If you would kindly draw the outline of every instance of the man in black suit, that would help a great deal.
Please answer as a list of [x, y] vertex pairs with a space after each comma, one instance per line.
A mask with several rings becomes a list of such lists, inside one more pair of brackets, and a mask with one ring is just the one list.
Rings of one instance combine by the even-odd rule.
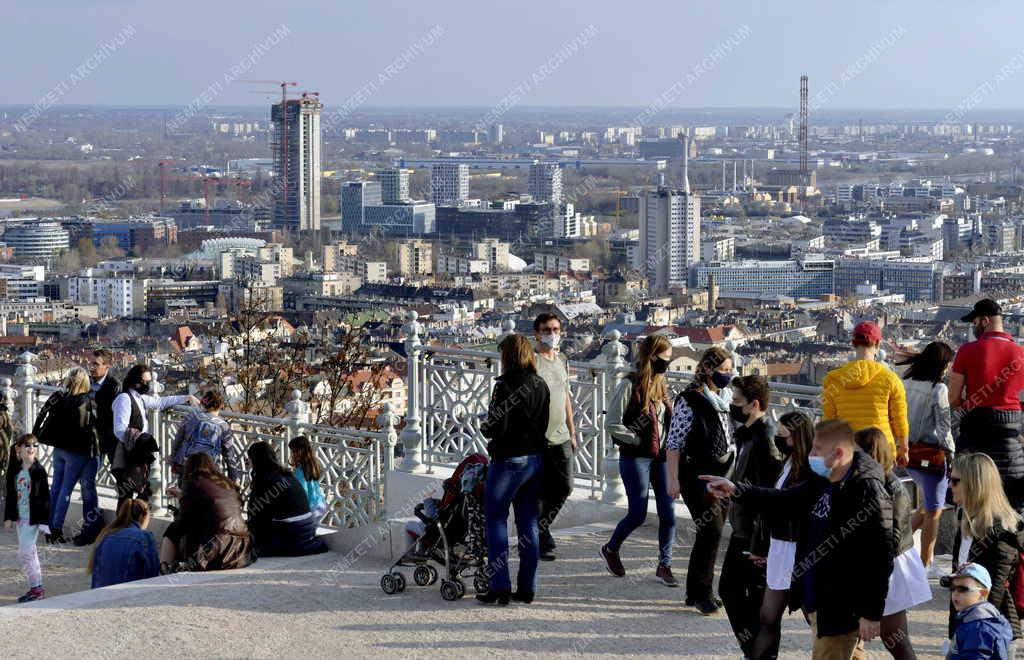
[[[89, 369], [92, 382], [90, 395], [94, 403], [95, 418], [100, 442], [100, 455], [95, 459], [97, 468], [105, 455], [111, 462], [117, 441], [113, 431], [113, 418], [112, 405], [114, 400], [121, 391], [121, 382], [110, 372], [113, 356], [109, 350], [101, 348], [94, 350], [89, 365]], [[100, 510], [90, 512], [83, 512], [84, 519], [81, 531], [74, 538], [75, 545], [90, 545], [104, 526]], [[93, 481], [91, 487], [95, 489], [95, 469], [90, 473]], [[89, 475], [83, 474], [83, 479]]]

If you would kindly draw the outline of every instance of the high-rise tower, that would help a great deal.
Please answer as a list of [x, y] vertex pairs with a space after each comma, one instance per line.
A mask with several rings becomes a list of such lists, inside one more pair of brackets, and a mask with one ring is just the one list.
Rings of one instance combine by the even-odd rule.
[[273, 147], [275, 167], [279, 181], [274, 190], [273, 209], [273, 224], [275, 228], [292, 231], [319, 230], [321, 226], [320, 215], [321, 179], [322, 175], [320, 114], [323, 106], [316, 96], [304, 95], [300, 98], [273, 105], [271, 115], [273, 130]]

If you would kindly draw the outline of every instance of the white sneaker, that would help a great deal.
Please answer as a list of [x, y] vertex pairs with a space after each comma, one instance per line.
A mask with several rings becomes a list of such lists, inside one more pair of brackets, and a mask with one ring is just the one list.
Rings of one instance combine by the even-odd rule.
[[948, 574], [934, 562], [926, 568], [926, 572], [928, 579], [939, 579]]

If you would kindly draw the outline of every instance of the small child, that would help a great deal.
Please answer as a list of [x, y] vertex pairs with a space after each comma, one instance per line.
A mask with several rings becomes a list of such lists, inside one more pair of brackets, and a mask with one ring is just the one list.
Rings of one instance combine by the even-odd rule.
[[994, 605], [987, 600], [992, 584], [988, 570], [979, 564], [967, 563], [952, 577], [950, 586], [952, 603], [956, 612], [957, 626], [948, 657], [952, 660], [962, 660], [980, 658], [1008, 659], [1013, 636], [1010, 624]]
[[37, 551], [37, 537], [40, 532], [49, 533], [48, 523], [50, 516], [50, 496], [47, 472], [38, 461], [39, 442], [33, 434], [24, 434], [12, 449], [7, 474], [5, 509], [4, 513], [5, 529], [11, 530], [12, 522], [16, 522], [19, 547], [18, 553], [28, 581], [29, 591], [18, 599], [19, 603], [38, 600], [45, 597], [40, 564]]
[[315, 456], [310, 441], [304, 436], [297, 436], [289, 442], [290, 456], [290, 463], [294, 469], [294, 474], [306, 492], [311, 511], [318, 522], [327, 511], [327, 505], [320, 481], [322, 470]]

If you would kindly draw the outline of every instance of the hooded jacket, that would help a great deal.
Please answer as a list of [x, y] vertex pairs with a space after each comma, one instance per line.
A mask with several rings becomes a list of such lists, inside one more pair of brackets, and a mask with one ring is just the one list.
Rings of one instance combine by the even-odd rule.
[[982, 601], [956, 614], [958, 625], [950, 649], [949, 656], [950, 660], [963, 660], [979, 658], [991, 658], [995, 660], [1005, 660], [1009, 658], [1009, 647], [1013, 637], [1010, 624], [989, 601]]
[[[1008, 621], [1013, 638], [1018, 638], [1020, 634], [1020, 624], [1018, 615], [1013, 599], [1011, 585], [1019, 560], [1020, 553], [1024, 548], [1024, 523], [1017, 522], [1013, 530], [1006, 529], [999, 523], [995, 523], [984, 538], [975, 538], [972, 542], [967, 558], [967, 562], [976, 563], [986, 568], [990, 574], [992, 581], [988, 602], [994, 605]], [[963, 514], [962, 508], [958, 515], [952, 555], [955, 561], [959, 556], [963, 540], [961, 523]], [[950, 604], [949, 634], [952, 638], [960, 621]]]
[[822, 386], [823, 420], [841, 419], [850, 424], [854, 431], [870, 427], [876, 427], [882, 430], [892, 445], [894, 452], [896, 448], [895, 438], [908, 438], [909, 432], [906, 397], [903, 383], [895, 373], [882, 363], [866, 360], [855, 360], [828, 372], [824, 379]]

